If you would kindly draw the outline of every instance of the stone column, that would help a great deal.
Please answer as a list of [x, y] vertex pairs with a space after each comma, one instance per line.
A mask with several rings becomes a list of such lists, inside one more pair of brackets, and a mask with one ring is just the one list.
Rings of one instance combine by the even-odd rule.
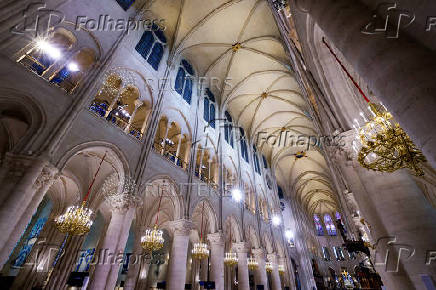
[[238, 289], [243, 290], [248, 290], [250, 289], [249, 284], [249, 277], [247, 259], [247, 254], [249, 250], [248, 246], [246, 243], [242, 242], [240, 243], [235, 243], [234, 242], [233, 247], [236, 251], [238, 255]]
[[209, 234], [207, 237], [209, 241], [211, 249], [210, 262], [211, 266], [210, 273], [210, 280], [215, 282], [216, 289], [224, 289], [224, 242], [222, 233], [218, 232], [219, 233]]
[[0, 264], [3, 265], [7, 260], [11, 252], [20, 238], [32, 216], [49, 188], [55, 180], [57, 172], [56, 168], [40, 160], [23, 156], [14, 156], [8, 155], [6, 161], [6, 167], [8, 171], [5, 175], [0, 188], [0, 231], [2, 234], [0, 236]]
[[189, 235], [192, 228], [192, 223], [186, 220], [179, 220], [172, 223], [171, 226], [174, 232], [174, 236], [171, 249], [169, 262], [169, 266], [167, 276], [167, 289], [172, 290], [183, 290], [185, 286], [186, 274], [187, 253], [188, 249], [189, 241]]
[[278, 272], [277, 256], [274, 252], [273, 254], [268, 254], [268, 261], [272, 263], [273, 265], [273, 269], [271, 273], [272, 283], [272, 289], [270, 290], [281, 290], [281, 285], [280, 276]]
[[265, 266], [265, 253], [263, 249], [259, 248], [254, 250], [253, 249], [253, 254], [256, 259], [258, 263], [258, 267], [255, 271], [255, 281], [256, 285], [263, 285], [265, 290], [268, 290], [268, 280], [266, 271]]
[[[363, 1], [335, 0], [297, 0], [296, 6], [310, 15], [323, 31], [331, 43], [342, 53], [353, 68], [368, 84], [399, 122], [419, 148], [421, 148], [432, 166], [436, 169], [436, 138], [434, 134], [434, 128], [429, 124], [436, 124], [436, 98], [433, 98], [436, 94], [436, 59], [432, 51], [416, 40], [412, 39], [402, 31], [397, 37], [395, 33], [396, 27], [392, 27], [394, 35], [389, 35], [385, 32], [367, 31], [363, 34], [364, 26], [372, 24], [373, 28], [384, 21], [380, 15], [375, 19], [374, 14]], [[406, 21], [397, 17], [394, 21], [402, 29]], [[389, 17], [394, 18], [395, 11], [399, 14], [401, 7], [397, 7]]]
[[104, 253], [96, 266], [89, 289], [93, 290], [114, 289], [117, 279], [120, 265], [117, 256], [123, 255], [129, 232], [132, 221], [135, 215], [135, 211], [136, 207], [131, 204], [124, 204], [124, 206], [113, 205], [112, 210], [112, 216], [101, 248], [101, 252]]

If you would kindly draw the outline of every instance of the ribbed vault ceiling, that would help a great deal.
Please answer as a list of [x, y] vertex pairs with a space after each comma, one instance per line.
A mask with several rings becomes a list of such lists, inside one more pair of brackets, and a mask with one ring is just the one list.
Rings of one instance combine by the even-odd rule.
[[[294, 194], [310, 214], [316, 213], [331, 212], [336, 209], [336, 202], [329, 179], [329, 172], [323, 155], [318, 150], [309, 150], [306, 158], [296, 159], [295, 153], [305, 149], [292, 146], [289, 141], [287, 146], [262, 142], [258, 137], [277, 136], [284, 132], [288, 135], [318, 135], [308, 112], [310, 111], [289, 64], [288, 57], [282, 43], [279, 31], [267, 1], [263, 0], [215, 0], [211, 1], [197, 0], [155, 0], [150, 4], [149, 8], [154, 17], [166, 19], [167, 28], [165, 32], [172, 52], [176, 57], [180, 55], [192, 63], [199, 77], [215, 78], [220, 80], [220, 85], [210, 87], [222, 109], [228, 110], [236, 122], [244, 128], [248, 137], [267, 158], [275, 169], [278, 183]], [[223, 85], [226, 78], [231, 85]]]

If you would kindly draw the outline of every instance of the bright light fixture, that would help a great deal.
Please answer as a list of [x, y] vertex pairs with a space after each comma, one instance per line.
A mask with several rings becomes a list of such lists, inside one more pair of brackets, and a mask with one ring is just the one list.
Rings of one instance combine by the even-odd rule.
[[281, 220], [279, 216], [278, 215], [274, 215], [272, 218], [272, 224], [275, 226], [277, 226], [281, 224]]
[[55, 59], [59, 59], [61, 56], [62, 55], [60, 50], [58, 48], [54, 47], [48, 42], [45, 40], [38, 40], [37, 43], [37, 47], [52, 58]]
[[242, 193], [240, 189], [236, 188], [235, 188], [231, 191], [232, 197], [232, 199], [237, 202], [240, 202], [242, 199]]
[[78, 64], [74, 62], [70, 62], [67, 66], [68, 70], [74, 72], [76, 72], [80, 70], [78, 65], [76, 65]]
[[289, 240], [293, 238], [294, 236], [293, 232], [289, 229], [285, 231], [285, 237]]

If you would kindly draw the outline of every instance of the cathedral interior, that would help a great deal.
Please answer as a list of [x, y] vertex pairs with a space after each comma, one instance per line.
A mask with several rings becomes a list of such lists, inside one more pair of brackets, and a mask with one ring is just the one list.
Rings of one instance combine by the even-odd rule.
[[272, 290], [357, 289], [436, 290], [436, 129], [436, 3], [431, 0], [399, 0], [392, 4], [369, 0], [65, 0], [1, 0], [0, 9], [0, 289], [81, 289], [100, 290], [167, 289]]

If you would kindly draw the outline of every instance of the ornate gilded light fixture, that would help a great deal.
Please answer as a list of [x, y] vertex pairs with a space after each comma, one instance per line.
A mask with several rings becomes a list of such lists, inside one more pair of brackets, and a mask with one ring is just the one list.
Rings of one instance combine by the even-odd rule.
[[[231, 267], [237, 264], [238, 264], [238, 259], [237, 254], [231, 251], [230, 252], [226, 252], [225, 255], [224, 260], [224, 264], [229, 267]], [[232, 232], [230, 229], [230, 248], [231, 250], [232, 240]]]
[[284, 265], [278, 265], [278, 271], [280, 275], [284, 275], [285, 273], [285, 269]]
[[194, 244], [192, 251], [192, 257], [197, 260], [201, 260], [209, 257], [209, 250], [207, 244], [203, 243], [203, 225], [204, 207], [204, 203], [203, 201], [202, 210], [202, 215], [200, 233], [200, 242]]
[[164, 245], [165, 240], [164, 239], [162, 230], [158, 230], [158, 221], [163, 193], [163, 191], [160, 195], [159, 200], [158, 209], [157, 213], [154, 227], [151, 229], [147, 229], [144, 236], [141, 237], [141, 247], [150, 252], [156, 251], [161, 249]]
[[359, 131], [359, 135], [361, 146], [358, 156], [359, 163], [365, 168], [376, 171], [388, 172], [392, 172], [402, 168], [409, 168], [415, 175], [420, 176], [424, 175], [424, 171], [420, 168], [419, 163], [426, 162], [426, 159], [420, 150], [416, 148], [415, 144], [411, 140], [398, 123], [393, 122], [391, 113], [386, 110], [383, 106], [370, 103], [370, 109], [373, 114], [373, 118], [362, 127]]
[[82, 235], [88, 233], [93, 223], [92, 218], [93, 213], [91, 209], [87, 208], [86, 205], [88, 199], [93, 185], [100, 170], [103, 162], [106, 156], [107, 152], [106, 151], [103, 157], [96, 172], [85, 196], [80, 206], [74, 206], [68, 207], [65, 213], [55, 219], [56, 226], [60, 232], [71, 235]]
[[273, 269], [273, 265], [272, 262], [266, 262], [265, 267], [267, 273], [272, 273]]
[[[425, 175], [419, 164], [426, 161], [426, 158], [400, 126], [399, 124], [393, 121], [393, 117], [383, 105], [372, 104], [363, 91], [327, 43], [323, 37], [323, 42], [352, 82], [369, 106], [372, 116], [371, 120], [367, 121], [363, 113], [360, 113], [366, 123], [359, 131], [355, 126], [361, 145], [361, 147], [358, 153], [358, 162], [365, 168], [376, 171], [387, 172], [393, 172], [402, 168], [409, 168], [415, 175], [420, 176]], [[355, 120], [359, 127], [359, 123]]]
[[252, 256], [249, 256], [251, 257], [247, 258], [248, 269], [251, 270], [256, 270], [258, 267], [258, 263], [256, 259]]

